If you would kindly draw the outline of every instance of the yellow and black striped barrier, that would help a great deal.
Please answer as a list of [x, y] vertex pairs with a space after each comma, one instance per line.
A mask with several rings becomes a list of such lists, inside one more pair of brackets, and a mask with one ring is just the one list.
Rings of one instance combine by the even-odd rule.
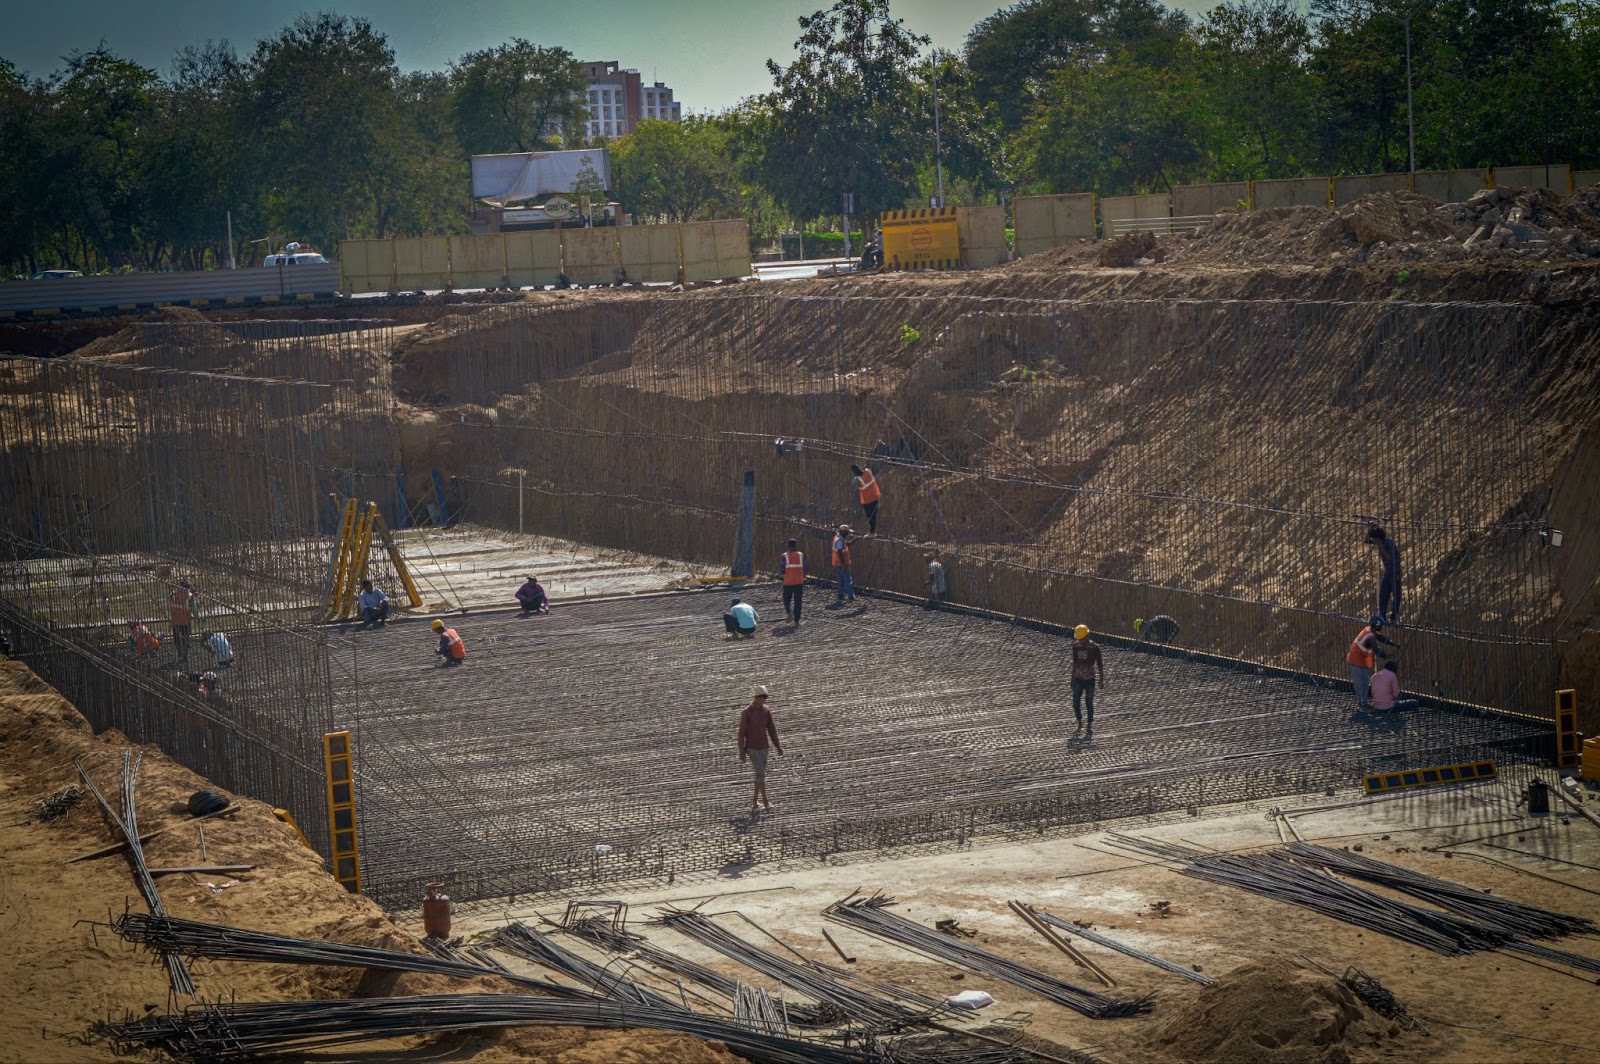
[[1369, 795], [1414, 788], [1461, 782], [1494, 779], [1498, 776], [1496, 764], [1492, 759], [1387, 773], [1371, 774], [1363, 778], [1364, 791]]

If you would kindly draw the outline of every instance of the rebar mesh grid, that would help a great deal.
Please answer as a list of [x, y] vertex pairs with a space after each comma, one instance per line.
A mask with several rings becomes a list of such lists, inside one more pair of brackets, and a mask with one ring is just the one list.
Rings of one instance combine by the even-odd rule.
[[1560, 397], [1570, 391], [1571, 365], [1542, 342], [1538, 312], [1514, 304], [1232, 300], [1039, 300], [947, 294], [923, 297], [797, 296], [740, 292], [692, 298], [511, 306], [460, 319], [400, 357], [395, 379], [399, 394], [446, 407], [466, 518], [506, 529], [525, 506], [531, 528], [553, 535], [725, 564], [744, 470], [757, 472], [757, 559], [771, 559], [794, 536], [823, 573], [829, 529], [842, 520], [861, 526], [848, 465], [870, 460], [885, 491], [874, 549], [857, 552], [858, 581], [915, 593], [922, 585], [922, 550], [945, 551], [955, 601], [1069, 624], [1078, 620], [1129, 635], [1132, 618], [1167, 613], [1183, 624], [1185, 645], [1301, 671], [1342, 675], [1344, 649], [1377, 605], [1378, 563], [1363, 541], [1370, 522], [1385, 525], [1404, 553], [1404, 683], [1437, 696], [1548, 716], [1556, 672], [1551, 641], [1558, 609], [1545, 538], [1552, 482], [1570, 440]]
[[[339, 635], [333, 655], [360, 661], [361, 685], [345, 693], [340, 722], [355, 726], [364, 821], [364, 887], [388, 905], [412, 904], [426, 881], [447, 880], [457, 898], [569, 891], [622, 880], [699, 871], [740, 872], [759, 863], [1036, 832], [1176, 809], [1347, 786], [1365, 771], [1509, 754], [1542, 729], [1507, 718], [1426, 709], [1379, 724], [1352, 721], [1349, 693], [1147, 653], [1106, 648], [1108, 685], [1100, 692], [1093, 738], [1074, 738], [1066, 639], [1030, 628], [877, 600], [834, 609], [816, 586], [798, 632], [785, 623], [775, 588], [745, 593], [767, 622], [756, 640], [729, 640], [722, 628], [723, 593], [703, 592], [573, 605], [536, 618], [478, 612], [450, 620], [469, 648], [465, 666], [439, 668], [434, 634], [419, 622]], [[772, 814], [751, 817], [751, 771], [736, 760], [736, 722], [754, 683], [768, 684], [786, 754], [771, 757]]]

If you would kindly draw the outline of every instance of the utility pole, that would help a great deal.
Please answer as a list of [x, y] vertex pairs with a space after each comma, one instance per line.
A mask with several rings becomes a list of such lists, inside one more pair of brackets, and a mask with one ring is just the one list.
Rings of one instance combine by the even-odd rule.
[[233, 238], [231, 222], [231, 209], [227, 213], [227, 244], [228, 248], [227, 261], [227, 269], [231, 270], [236, 268], [235, 263]]
[[1405, 17], [1406, 81], [1408, 128], [1408, 172], [1415, 174], [1415, 146], [1413, 104], [1411, 42], [1411, 14], [1408, 6]]
[[935, 149], [937, 196], [937, 207], [944, 207], [944, 193], [942, 175], [942, 168], [939, 100], [937, 86], [937, 49], [933, 56], [932, 77], [935, 131]]

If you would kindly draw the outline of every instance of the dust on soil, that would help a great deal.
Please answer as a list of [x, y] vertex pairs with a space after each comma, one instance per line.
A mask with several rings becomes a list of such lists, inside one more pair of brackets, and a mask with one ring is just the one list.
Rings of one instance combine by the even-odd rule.
[[[79, 755], [102, 790], [115, 790], [127, 741], [113, 730], [96, 736], [74, 707], [18, 662], [0, 661], [0, 927], [7, 943], [0, 965], [0, 984], [10, 992], [0, 1025], [0, 1059], [44, 1063], [119, 1060], [105, 1043], [86, 1043], [85, 1035], [96, 1021], [159, 1013], [169, 1006], [166, 972], [152, 954], [134, 951], [107, 929], [90, 924], [145, 907], [123, 855], [67, 864], [68, 859], [114, 841], [92, 796], [85, 795], [63, 818], [45, 821], [31, 818], [36, 800], [79, 781], [72, 761]], [[424, 953], [422, 945], [367, 899], [344, 891], [266, 803], [240, 798], [241, 812], [205, 822], [208, 860], [202, 862], [198, 832], [169, 807], [209, 783], [147, 745], [138, 784], [140, 830], [168, 829], [145, 846], [151, 867], [254, 863], [253, 871], [228, 875], [174, 874], [156, 880], [171, 915], [273, 933]], [[666, 1060], [700, 1064], [738, 1060], [719, 1045], [668, 1034], [539, 1027], [492, 1035], [444, 1036], [379, 1044], [396, 1055], [420, 1049], [469, 1062], [535, 1061], [564, 1064]], [[189, 966], [202, 996], [209, 1000], [261, 1001], [460, 992], [518, 993], [523, 991], [494, 978], [459, 980], [416, 974], [395, 975], [354, 969], [196, 960]]]
[[1225, 1064], [1341, 1064], [1352, 1059], [1343, 1042], [1359, 1037], [1369, 1025], [1359, 999], [1343, 984], [1319, 970], [1280, 957], [1247, 963], [1222, 974], [1217, 985], [1205, 988], [1182, 1006], [1155, 1032], [1155, 1043], [1180, 1060]]

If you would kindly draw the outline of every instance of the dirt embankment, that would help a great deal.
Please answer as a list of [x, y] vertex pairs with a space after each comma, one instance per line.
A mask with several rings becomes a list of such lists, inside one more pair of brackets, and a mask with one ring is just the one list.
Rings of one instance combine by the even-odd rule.
[[[78, 781], [72, 762], [79, 755], [100, 787], [114, 794], [126, 741], [114, 731], [95, 736], [78, 711], [19, 663], [0, 660], [0, 925], [7, 945], [0, 955], [0, 987], [7, 988], [6, 1008], [0, 1012], [0, 1060], [43, 1063], [115, 1060], [109, 1046], [83, 1040], [94, 1022], [155, 1013], [168, 1008], [167, 974], [153, 956], [127, 947], [110, 931], [88, 923], [144, 907], [124, 856], [68, 864], [68, 858], [106, 846], [113, 839], [92, 796], [85, 795], [61, 820], [37, 820], [36, 801]], [[141, 831], [166, 830], [145, 847], [151, 867], [253, 863], [254, 870], [236, 875], [176, 874], [158, 878], [164, 902], [172, 915], [261, 931], [423, 953], [420, 943], [369, 900], [345, 892], [323, 869], [322, 863], [264, 803], [242, 798], [240, 813], [205, 822], [206, 860], [202, 862], [199, 832], [168, 808], [206, 783], [153, 747], [144, 747], [138, 804]], [[478, 1062], [534, 1061], [567, 1064], [668, 1060], [699, 1064], [738, 1060], [717, 1045], [665, 1034], [554, 1028], [435, 1038], [377, 1047], [398, 1054], [423, 1051], [431, 1059]], [[260, 1001], [459, 992], [519, 992], [498, 979], [458, 980], [411, 974], [397, 976], [352, 969], [194, 961], [190, 968], [203, 999]]]

